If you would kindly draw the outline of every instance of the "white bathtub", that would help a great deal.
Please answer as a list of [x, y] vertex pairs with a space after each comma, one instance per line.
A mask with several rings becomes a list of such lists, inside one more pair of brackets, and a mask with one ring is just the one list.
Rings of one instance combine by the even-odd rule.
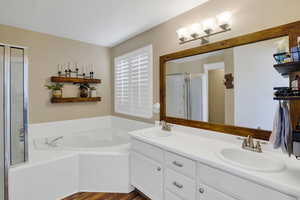
[[[91, 130], [76, 132], [70, 134], [51, 136], [46, 137], [42, 138], [37, 138], [33, 140], [34, 148], [37, 150], [68, 151], [82, 151], [105, 152], [128, 152], [128, 148], [130, 147], [129, 140], [128, 130], [124, 129], [116, 128], [110, 127], [112, 128], [99, 128]], [[55, 140], [55, 142], [51, 142]]]
[[[133, 190], [129, 178], [129, 131], [151, 127], [151, 124], [109, 116], [96, 118], [38, 124], [31, 125], [29, 131], [29, 163], [14, 167], [10, 171], [10, 188], [11, 200], [59, 200], [68, 195], [78, 192], [110, 192], [127, 193]], [[56, 138], [60, 138], [55, 145], [50, 145], [46, 143]]]

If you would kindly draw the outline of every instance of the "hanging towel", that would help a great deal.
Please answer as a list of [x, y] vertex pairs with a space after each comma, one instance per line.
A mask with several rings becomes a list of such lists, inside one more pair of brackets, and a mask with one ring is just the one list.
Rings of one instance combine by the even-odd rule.
[[284, 127], [282, 130], [282, 140], [283, 144], [281, 146], [283, 151], [287, 153], [290, 157], [292, 155], [293, 151], [293, 142], [292, 127], [291, 122], [289, 109], [288, 102], [284, 101], [282, 104], [283, 114], [283, 119], [284, 117], [283, 124], [284, 122]]
[[282, 141], [282, 126], [283, 110], [281, 104], [281, 102], [279, 102], [275, 115], [273, 124], [273, 128], [272, 133], [270, 139], [270, 141], [273, 145], [274, 149], [277, 149], [281, 147]]
[[273, 127], [272, 133], [270, 138], [270, 142], [273, 143], [273, 147], [276, 149], [281, 148], [283, 152], [288, 154], [290, 156], [293, 152], [292, 128], [291, 124], [290, 115], [288, 104], [286, 101], [282, 101], [284, 102], [279, 102], [279, 104], [274, 118]]

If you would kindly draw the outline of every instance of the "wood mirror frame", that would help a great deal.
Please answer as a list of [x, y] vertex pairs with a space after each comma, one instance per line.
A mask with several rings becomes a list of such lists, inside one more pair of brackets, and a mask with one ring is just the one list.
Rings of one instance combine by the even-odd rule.
[[[177, 52], [166, 55], [160, 56], [160, 102], [161, 106], [160, 113], [160, 119], [170, 123], [198, 128], [220, 132], [230, 134], [241, 136], [246, 136], [250, 135], [258, 139], [268, 140], [270, 136], [271, 131], [262, 130], [228, 125], [197, 121], [175, 118], [166, 116], [166, 80], [165, 76], [166, 70], [166, 62], [173, 60], [196, 55], [230, 48], [262, 41], [276, 38], [285, 36], [289, 36], [289, 43], [290, 47], [297, 45], [297, 37], [300, 36], [300, 21], [287, 24], [256, 32], [213, 43]], [[300, 103], [295, 101], [290, 103], [292, 124], [295, 128], [297, 121], [298, 116], [300, 116]], [[292, 77], [293, 73], [289, 76]]]

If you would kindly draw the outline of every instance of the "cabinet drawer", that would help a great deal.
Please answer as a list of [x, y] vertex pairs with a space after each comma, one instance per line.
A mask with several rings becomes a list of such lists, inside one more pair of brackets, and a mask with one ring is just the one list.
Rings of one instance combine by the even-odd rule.
[[198, 188], [197, 189], [197, 200], [237, 200], [220, 192], [210, 187], [203, 184], [199, 184]]
[[162, 149], [159, 148], [154, 146], [140, 141], [135, 139], [131, 139], [132, 149], [152, 159], [161, 163], [163, 163], [164, 158], [164, 154]]
[[183, 157], [173, 153], [167, 152], [166, 151], [165, 157], [165, 161], [167, 166], [189, 177], [193, 179], [196, 179], [196, 162], [187, 158]]
[[165, 188], [171, 191], [182, 198], [186, 200], [195, 200], [196, 192], [196, 185], [195, 181], [170, 169], [167, 169], [165, 175]]
[[167, 189], [165, 192], [165, 200], [183, 200], [177, 196], [169, 191]]
[[215, 188], [222, 192], [234, 197], [237, 199], [248, 200], [264, 200], [268, 199], [273, 200], [296, 200], [296, 198], [279, 192], [247, 180], [230, 174], [214, 168], [212, 168], [206, 165], [198, 163], [198, 181]]

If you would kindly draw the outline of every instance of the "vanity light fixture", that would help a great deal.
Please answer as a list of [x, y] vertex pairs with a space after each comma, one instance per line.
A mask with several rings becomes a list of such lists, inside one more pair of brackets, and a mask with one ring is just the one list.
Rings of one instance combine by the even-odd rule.
[[209, 35], [216, 29], [216, 19], [214, 18], [210, 18], [203, 21], [203, 29], [206, 34]]
[[180, 41], [180, 44], [184, 44], [193, 41], [197, 40], [201, 40], [201, 44], [205, 44], [209, 42], [209, 37], [215, 35], [226, 32], [231, 30], [231, 16], [232, 16], [230, 12], [223, 12], [214, 18], [210, 18], [205, 20], [201, 23], [195, 23], [187, 27], [180, 28], [177, 32], [178, 37]]
[[231, 16], [232, 16], [230, 12], [225, 12], [221, 13], [221, 14], [217, 16], [217, 20], [219, 27], [225, 30], [226, 30], [230, 27], [231, 21]]
[[180, 41], [182, 42], [186, 41], [189, 37], [188, 29], [186, 28], [179, 28], [181, 29], [177, 30], [177, 34]]
[[189, 27], [190, 35], [192, 38], [197, 38], [201, 35], [202, 29], [201, 24], [196, 23], [194, 24], [193, 24]]

